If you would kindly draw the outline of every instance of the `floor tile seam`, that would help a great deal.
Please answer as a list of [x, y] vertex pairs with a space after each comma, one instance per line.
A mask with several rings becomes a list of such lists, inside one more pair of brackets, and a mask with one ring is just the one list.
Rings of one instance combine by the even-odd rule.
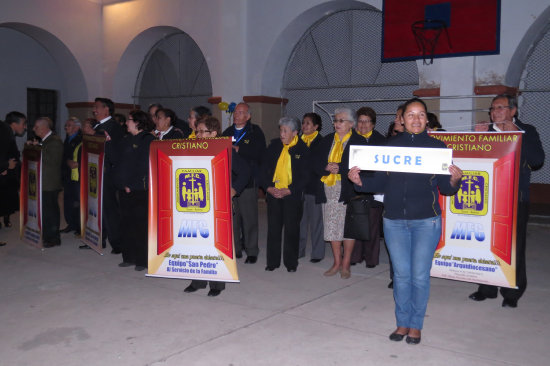
[[232, 329], [226, 331], [222, 333], [201, 341], [196, 344], [187, 347], [176, 352], [174, 352], [160, 359], [151, 362], [146, 364], [145, 366], [153, 366], [159, 363], [165, 363], [171, 358], [184, 353], [193, 349], [225, 337], [270, 319], [280, 314], [280, 312], [275, 312], [263, 317], [255, 320], [251, 322]]

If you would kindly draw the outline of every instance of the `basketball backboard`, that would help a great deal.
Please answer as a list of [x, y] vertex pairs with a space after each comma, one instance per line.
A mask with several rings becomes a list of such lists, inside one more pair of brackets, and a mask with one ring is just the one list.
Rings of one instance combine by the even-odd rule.
[[382, 62], [410, 60], [425, 58], [426, 50], [423, 50], [412, 30], [412, 25], [421, 21], [426, 21], [420, 25], [428, 30], [432, 27], [442, 24], [446, 25], [436, 42], [433, 54], [435, 58], [494, 54], [498, 54], [500, 45], [500, 0], [384, 0], [383, 13]]

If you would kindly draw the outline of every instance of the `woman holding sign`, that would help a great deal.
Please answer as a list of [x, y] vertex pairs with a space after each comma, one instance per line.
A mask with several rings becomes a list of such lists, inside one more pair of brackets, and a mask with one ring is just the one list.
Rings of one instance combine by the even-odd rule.
[[[360, 174], [358, 166], [350, 169], [348, 176], [358, 191], [383, 192], [385, 209], [383, 222], [385, 236], [394, 271], [394, 294], [397, 328], [390, 336], [391, 341], [400, 341], [406, 336], [407, 344], [419, 344], [430, 290], [430, 271], [434, 252], [441, 235], [441, 210], [438, 202], [439, 192], [446, 195], [453, 195], [458, 191], [463, 172], [453, 164], [449, 168], [449, 175], [391, 172], [372, 172]], [[422, 100], [414, 98], [405, 103], [403, 118], [406, 131], [388, 140], [388, 146], [394, 146], [416, 148], [446, 148], [445, 143], [427, 135], [427, 108]]]

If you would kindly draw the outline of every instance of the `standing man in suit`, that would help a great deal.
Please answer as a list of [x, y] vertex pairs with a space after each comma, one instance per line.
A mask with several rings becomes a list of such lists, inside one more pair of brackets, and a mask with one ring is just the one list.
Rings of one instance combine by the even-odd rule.
[[256, 263], [259, 251], [258, 244], [258, 192], [259, 172], [262, 158], [266, 149], [266, 145], [264, 133], [259, 126], [251, 123], [251, 117], [249, 105], [245, 103], [239, 103], [234, 110], [233, 119], [233, 125], [229, 127], [223, 132], [223, 136], [229, 136], [233, 138], [233, 148], [243, 159], [247, 161], [252, 171], [252, 175], [246, 187], [239, 196], [233, 197], [233, 207], [234, 215], [233, 228], [235, 244], [236, 257], [241, 258], [243, 246], [247, 256], [245, 263]]
[[[503, 296], [502, 307], [516, 308], [519, 299], [527, 288], [526, 267], [526, 256], [525, 258], [527, 224], [529, 216], [529, 191], [531, 171], [539, 169], [544, 163], [545, 155], [539, 135], [535, 127], [521, 122], [517, 117], [518, 106], [516, 97], [505, 94], [495, 96], [490, 108], [491, 125], [476, 125], [476, 131], [524, 131], [522, 139], [519, 174], [519, 181], [516, 235], [516, 280], [517, 288], [500, 288], [500, 292]], [[482, 301], [488, 298], [496, 298], [498, 294], [498, 287], [484, 284], [480, 284], [477, 291], [469, 295], [469, 298], [475, 301]]]
[[[116, 120], [112, 116], [115, 110], [113, 101], [107, 98], [96, 98], [93, 109], [94, 117], [98, 120], [98, 124], [94, 128], [96, 136], [106, 136], [103, 181], [103, 217], [102, 221], [103, 227], [103, 247], [106, 246], [105, 242], [107, 237], [112, 248], [111, 254], [120, 254], [122, 249], [120, 229], [120, 208], [114, 181], [115, 163], [120, 142], [124, 135], [124, 130]], [[80, 248], [85, 248], [88, 246], [84, 245]]]
[[42, 172], [42, 229], [43, 247], [50, 248], [61, 244], [59, 231], [60, 219], [60, 210], [58, 202], [59, 193], [62, 191], [61, 168], [63, 156], [63, 143], [59, 137], [52, 132], [53, 127], [53, 123], [51, 119], [47, 117], [40, 117], [35, 122], [33, 129], [35, 135], [41, 139], [40, 144], [42, 148], [41, 166]]
[[70, 117], [65, 124], [66, 137], [64, 143], [62, 170], [62, 176], [64, 196], [64, 214], [67, 225], [61, 232], [66, 233], [73, 231], [80, 234], [80, 185], [79, 166], [82, 141], [81, 124], [79, 119], [75, 117]]
[[[26, 116], [20, 112], [12, 111], [7, 114], [4, 122], [0, 122], [0, 217], [4, 217], [4, 225], [7, 227], [11, 226], [9, 216], [19, 208], [18, 182], [18, 172], [19, 156], [20, 156], [14, 136], [22, 136], [26, 130]], [[0, 246], [6, 245], [6, 242], [0, 241]]]

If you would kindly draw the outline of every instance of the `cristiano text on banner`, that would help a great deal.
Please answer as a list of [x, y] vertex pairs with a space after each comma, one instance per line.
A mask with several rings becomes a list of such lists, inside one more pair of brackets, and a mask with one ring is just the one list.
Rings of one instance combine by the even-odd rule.
[[231, 164], [231, 152], [232, 146], [230, 138], [154, 141], [150, 148], [148, 258], [148, 276], [230, 282], [239, 282], [232, 237]]
[[104, 163], [105, 137], [99, 136], [84, 136], [82, 145], [81, 162], [80, 209], [80, 217], [81, 233], [83, 242], [102, 255], [102, 231], [103, 183]]
[[20, 196], [20, 238], [29, 243], [38, 247], [42, 247], [42, 233], [41, 229], [42, 225], [41, 206], [41, 189], [41, 150], [40, 146], [34, 145], [25, 145], [21, 167]]
[[434, 256], [431, 275], [435, 277], [506, 287], [516, 287], [516, 227], [520, 153], [522, 137], [522, 132], [483, 132], [457, 133], [435, 132], [430, 135], [446, 143], [448, 147], [453, 149], [453, 163], [462, 169], [463, 175], [460, 188], [456, 195], [449, 197], [440, 195], [440, 203], [442, 210], [442, 235]]

